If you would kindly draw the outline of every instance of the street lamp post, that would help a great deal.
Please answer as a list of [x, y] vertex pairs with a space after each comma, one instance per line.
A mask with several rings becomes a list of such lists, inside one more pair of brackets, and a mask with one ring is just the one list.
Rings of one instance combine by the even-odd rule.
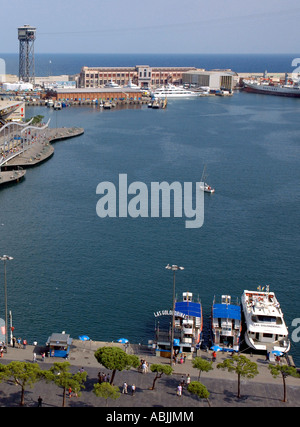
[[0, 257], [0, 260], [4, 262], [4, 282], [5, 300], [5, 344], [8, 345], [8, 318], [7, 299], [7, 290], [6, 271], [6, 261], [11, 260], [14, 258], [6, 255], [4, 255]]
[[180, 267], [176, 265], [174, 265], [170, 266], [169, 263], [165, 268], [173, 271], [173, 301], [172, 318], [171, 337], [171, 346], [170, 363], [172, 367], [173, 358], [174, 346], [174, 338], [175, 318], [175, 272], [178, 270], [184, 270], [184, 267]]

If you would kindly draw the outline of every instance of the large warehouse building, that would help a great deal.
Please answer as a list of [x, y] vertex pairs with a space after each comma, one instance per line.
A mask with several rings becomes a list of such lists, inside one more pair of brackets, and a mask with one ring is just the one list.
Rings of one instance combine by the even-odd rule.
[[225, 89], [231, 91], [235, 85], [234, 78], [236, 75], [236, 73], [230, 70], [213, 70], [209, 71], [205, 70], [189, 70], [191, 71], [184, 72], [182, 76], [182, 80], [183, 84], [192, 85], [198, 87], [208, 87], [212, 90], [216, 90]]
[[169, 83], [182, 84], [182, 74], [189, 70], [195, 70], [195, 67], [151, 67], [148, 65], [138, 65], [134, 67], [82, 67], [78, 81], [78, 87], [83, 88], [95, 88], [103, 86], [111, 81], [121, 86], [126, 85], [131, 81], [142, 88], [147, 88], [151, 86], [162, 85]]

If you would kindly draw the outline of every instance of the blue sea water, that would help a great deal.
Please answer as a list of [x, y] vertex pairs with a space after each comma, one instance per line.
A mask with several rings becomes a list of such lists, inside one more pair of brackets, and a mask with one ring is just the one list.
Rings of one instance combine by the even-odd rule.
[[[185, 100], [169, 100], [167, 110], [152, 110], [144, 106], [101, 111], [97, 106], [72, 107], [57, 111], [43, 107], [26, 107], [27, 118], [40, 113], [51, 120], [51, 127], [82, 126], [86, 130], [83, 136], [56, 143], [54, 156], [44, 164], [27, 171], [26, 179], [20, 184], [0, 189], [0, 252], [15, 257], [7, 265], [8, 298], [16, 335], [43, 343], [51, 333], [65, 331], [75, 338], [83, 332], [95, 340], [115, 340], [125, 336], [132, 342], [146, 342], [153, 337], [155, 311], [171, 308], [172, 300], [172, 274], [164, 268], [168, 263], [184, 266], [185, 270], [176, 274], [176, 292], [179, 299], [184, 291], [191, 291], [202, 300], [205, 324], [209, 322], [210, 309], [214, 295], [229, 294], [240, 297], [244, 289], [255, 289], [268, 284], [280, 301], [291, 334], [294, 329], [292, 321], [299, 318], [299, 247], [300, 157], [299, 100], [236, 92], [233, 97], [214, 97]], [[196, 229], [185, 229], [185, 218], [99, 218], [96, 213], [96, 205], [100, 197], [96, 192], [97, 185], [104, 180], [118, 184], [119, 173], [127, 173], [129, 183], [140, 180], [150, 188], [151, 181], [195, 182], [200, 180], [204, 164], [207, 164], [208, 180], [217, 189], [214, 195], [205, 194], [205, 214], [203, 227]], [[296, 364], [300, 364], [300, 344], [293, 340], [292, 351]]]
[[[287, 72], [291, 72], [297, 67], [292, 64], [293, 60], [300, 56], [293, 54], [200, 54], [86, 54], [35, 54], [35, 76], [59, 75], [68, 74], [70, 75], [79, 73], [82, 66], [133, 66], [141, 64], [146, 64], [150, 66], [188, 66], [208, 69], [229, 68], [236, 72], [263, 72], [265, 71], [282, 73]], [[6, 70], [7, 74], [14, 74], [18, 75], [18, 54], [14, 53], [10, 54], [0, 54], [0, 58], [4, 59], [6, 63]]]

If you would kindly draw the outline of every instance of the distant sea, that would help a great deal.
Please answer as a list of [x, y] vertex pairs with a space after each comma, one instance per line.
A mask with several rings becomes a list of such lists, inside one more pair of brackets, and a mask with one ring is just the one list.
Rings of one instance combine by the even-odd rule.
[[[300, 55], [294, 54], [84, 54], [67, 54], [35, 53], [35, 76], [61, 75], [64, 74], [70, 75], [79, 73], [82, 66], [124, 66], [147, 65], [154, 67], [157, 66], [188, 66], [207, 69], [207, 70], [219, 68], [229, 68], [237, 72], [263, 72], [267, 70], [270, 72], [291, 72], [296, 68], [292, 65], [292, 61]], [[4, 54], [0, 54], [0, 58], [4, 59], [6, 63], [6, 74], [18, 74], [18, 66], [19, 60], [18, 53]]]

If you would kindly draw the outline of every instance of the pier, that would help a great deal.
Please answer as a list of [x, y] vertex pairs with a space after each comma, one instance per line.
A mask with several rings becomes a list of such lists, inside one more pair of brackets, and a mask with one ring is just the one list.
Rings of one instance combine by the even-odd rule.
[[[64, 128], [47, 128], [39, 139], [28, 146], [26, 150], [20, 149], [20, 152], [16, 146], [16, 151], [5, 161], [2, 162], [1, 166], [2, 170], [1, 174], [9, 170], [21, 168], [26, 169], [37, 165], [49, 159], [54, 153], [54, 148], [52, 144], [58, 141], [78, 136], [84, 133], [84, 129], [75, 127], [69, 128], [62, 127]], [[3, 183], [1, 179], [0, 184]]]
[[[282, 403], [283, 387], [281, 378], [274, 379], [268, 368], [269, 364], [262, 355], [246, 354], [253, 362], [257, 363], [259, 374], [252, 379], [243, 379], [241, 386], [241, 398], [237, 399], [237, 375], [220, 369], [215, 366], [229, 356], [225, 353], [217, 352], [217, 360], [213, 364], [213, 370], [201, 374], [200, 382], [204, 384], [210, 393], [209, 401], [212, 407], [284, 407], [299, 406], [300, 398], [300, 379], [287, 377], [287, 403]], [[201, 400], [191, 395], [184, 386], [182, 397], [177, 397], [176, 392], [178, 384], [190, 374], [191, 381], [198, 381], [199, 371], [192, 367], [192, 361], [188, 360], [182, 364], [175, 364], [172, 376], [163, 375], [156, 383], [155, 390], [150, 390], [155, 376], [150, 369], [144, 374], [133, 368], [129, 370], [117, 371], [114, 383], [121, 391], [123, 382], [127, 382], [129, 391], [128, 395], [122, 394], [116, 401], [109, 399], [108, 404], [109, 408], [125, 407], [137, 408], [172, 407], [178, 409], [188, 407], [192, 411], [199, 407], [208, 407], [206, 399]], [[150, 366], [154, 363], [163, 364], [169, 364], [169, 360], [155, 356], [148, 347], [137, 344], [130, 344], [126, 347], [122, 344], [113, 342], [89, 341], [81, 341], [75, 338], [72, 343], [68, 360], [71, 366], [71, 372], [75, 373], [82, 368], [87, 372], [88, 376], [86, 387], [78, 398], [74, 397], [68, 398], [67, 406], [78, 407], [106, 406], [104, 399], [97, 398], [92, 391], [93, 385], [98, 382], [98, 372], [112, 375], [111, 372], [98, 363], [93, 353], [99, 348], [105, 346], [118, 346], [128, 353], [137, 355], [140, 359], [144, 359]], [[37, 356], [37, 362], [42, 369], [48, 369], [56, 362], [62, 362], [66, 360], [58, 357], [46, 357], [43, 362], [41, 355], [42, 346], [27, 345], [25, 349], [8, 347], [8, 352], [4, 354], [1, 363], [6, 364], [12, 361], [19, 361], [32, 362], [34, 351]], [[25, 396], [25, 406], [36, 406], [38, 397], [43, 397], [43, 406], [61, 406], [61, 393], [54, 384], [39, 382], [31, 389], [27, 389]], [[18, 406], [19, 398], [16, 387], [3, 381], [0, 385], [1, 393], [0, 406]], [[199, 356], [209, 361], [213, 360], [211, 352], [199, 351]], [[133, 384], [137, 385], [135, 396], [131, 396], [129, 387]], [[285, 364], [284, 358], [281, 363]]]

